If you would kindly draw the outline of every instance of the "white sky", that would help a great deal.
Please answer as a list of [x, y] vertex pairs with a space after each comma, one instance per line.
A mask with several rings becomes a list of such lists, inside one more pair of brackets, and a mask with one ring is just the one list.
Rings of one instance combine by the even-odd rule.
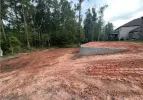
[[[142, 16], [143, 16], [143, 0], [84, 0], [84, 3], [82, 5], [82, 10], [83, 20], [85, 17], [85, 13], [89, 7], [94, 7], [98, 8], [102, 6], [103, 5], [108, 4], [108, 8], [105, 11], [104, 16], [104, 20], [107, 22], [112, 22], [114, 26], [114, 28], [116, 28], [136, 18], [138, 18]], [[78, 3], [78, 0], [69, 0], [67, 1], [71, 1], [74, 3], [72, 4], [77, 3]]]
[[[142, 16], [143, 16], [143, 0], [85, 0], [85, 1], [82, 5], [82, 10], [83, 18], [85, 18], [85, 14], [86, 10], [90, 7], [94, 7], [96, 6], [98, 8], [103, 5], [106, 4], [110, 5], [109, 6], [105, 11], [104, 15], [104, 19], [107, 23], [108, 21], [113, 23], [114, 27], [115, 28], [116, 28], [128, 22], [133, 19], [138, 18]], [[77, 0], [70, 0], [68, 1], [74, 1], [72, 2], [77, 3]]]
[[113, 23], [115, 27], [116, 28], [120, 26], [133, 19], [138, 18], [142, 16], [143, 16], [143, 0], [106, 0], [108, 5], [110, 6], [106, 9], [105, 13], [105, 17], [103, 18], [107, 21], [109, 21]]

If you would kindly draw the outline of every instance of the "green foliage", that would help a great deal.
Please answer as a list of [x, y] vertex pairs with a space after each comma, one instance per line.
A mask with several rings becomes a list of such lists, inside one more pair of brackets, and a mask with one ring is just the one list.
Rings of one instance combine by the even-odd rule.
[[103, 21], [104, 13], [105, 9], [109, 6], [107, 5], [103, 5], [105, 6], [100, 7], [99, 11], [97, 12], [95, 8], [92, 8], [92, 13], [90, 7], [88, 10], [87, 8], [86, 17], [84, 21], [84, 25], [85, 37], [85, 42], [96, 41], [100, 41], [98, 40], [104, 41], [108, 40], [109, 34], [113, 32], [113, 24], [111, 23], [106, 24], [108, 25], [104, 25], [104, 19]]
[[16, 46], [20, 46], [21, 44], [19, 40], [17, 39], [18, 38], [12, 35], [8, 37], [8, 41], [11, 46], [15, 47]]
[[109, 34], [113, 33], [113, 24], [108, 22], [105, 26], [104, 28], [105, 30], [105, 37], [104, 38], [105, 40], [109, 40]]
[[4, 54], [10, 53], [14, 54], [15, 53], [21, 52], [21, 42], [17, 39], [18, 38], [13, 35], [9, 35], [11, 36], [8, 36], [7, 41], [2, 40], [1, 47], [2, 45], [2, 49], [4, 52]]
[[[79, 28], [79, 24], [76, 20], [76, 14], [75, 10], [72, 9], [71, 4], [68, 0], [39, 0], [31, 0], [33, 1], [25, 0], [11, 0], [13, 1], [5, 0], [2, 3], [3, 7], [1, 11], [2, 15], [3, 14], [1, 18], [2, 22], [4, 20], [8, 22], [8, 23], [4, 25], [4, 32], [2, 32], [7, 34], [2, 34], [1, 45], [2, 49], [4, 52], [4, 54], [8, 53], [12, 53], [12, 54], [20, 52], [24, 52], [33, 50], [32, 47], [37, 48], [45, 48], [53, 46], [62, 46], [71, 47], [66, 45], [77, 44], [78, 44], [80, 39], [80, 42], [83, 42], [84, 40], [85, 35], [83, 29], [80, 24], [80, 31]], [[6, 39], [3, 39], [5, 35]], [[32, 46], [31, 47], [31, 48], [28, 47]], [[36, 1], [36, 6], [35, 4]], [[10, 9], [12, 10], [7, 10]]]
[[[14, 53], [32, 51], [34, 47], [35, 48], [47, 48], [55, 46], [69, 47], [73, 47], [73, 43], [75, 45], [86, 42], [98, 40], [99, 35], [103, 35], [102, 37], [106, 35], [102, 33], [103, 27], [102, 23], [103, 13], [106, 6], [103, 6], [100, 10], [99, 16], [98, 16], [95, 8], [92, 8], [92, 10], [88, 9], [85, 20], [84, 21], [84, 26], [83, 28], [81, 24], [82, 22], [82, 18], [81, 14], [82, 6], [81, 6], [84, 1], [85, 0], [77, 0], [79, 1], [75, 9], [73, 8], [72, 7], [72, 3], [67, 0], [2, 0], [2, 6], [0, 20], [0, 27], [2, 31], [1, 38], [1, 47], [5, 54], [9, 53], [14, 54]], [[79, 15], [78, 18], [78, 22], [76, 16], [77, 10]], [[8, 24], [3, 24], [4, 21], [8, 22], [6, 23]], [[108, 29], [105, 29], [108, 34]]]
[[15, 36], [11, 33], [9, 33], [7, 40], [5, 44], [9, 44], [7, 45], [8, 47], [7, 46], [8, 50], [8, 51], [12, 53], [12, 54], [17, 53], [21, 51], [21, 43], [16, 36]]

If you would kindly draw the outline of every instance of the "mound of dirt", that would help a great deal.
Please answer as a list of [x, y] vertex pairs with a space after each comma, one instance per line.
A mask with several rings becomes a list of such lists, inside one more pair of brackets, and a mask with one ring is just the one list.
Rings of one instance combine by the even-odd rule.
[[75, 55], [79, 52], [79, 48], [61, 48], [51, 49], [40, 51], [36, 51], [29, 54], [24, 54], [16, 58], [11, 59], [3, 61], [1, 61], [0, 86], [0, 94], [1, 100], [125, 100], [123, 99], [130, 100], [143, 100], [143, 43], [117, 42], [92, 42], [84, 45], [92, 46], [109, 47], [120, 47], [127, 48], [129, 51], [121, 53], [106, 55], [96, 55], [79, 57]]

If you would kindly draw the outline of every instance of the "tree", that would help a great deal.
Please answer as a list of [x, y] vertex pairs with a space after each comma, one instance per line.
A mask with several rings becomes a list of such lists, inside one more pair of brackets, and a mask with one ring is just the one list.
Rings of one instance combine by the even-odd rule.
[[[94, 9], [93, 7], [90, 11], [90, 7], [88, 10], [87, 8], [86, 17], [84, 21], [84, 29], [86, 37], [86, 41], [93, 41], [97, 39], [97, 25], [98, 27], [97, 22], [97, 15], [95, 7]], [[92, 13], [91, 11], [92, 9]]]
[[79, 19], [79, 46], [80, 44], [81, 38], [80, 40], [81, 36], [81, 30], [82, 32], [81, 25], [82, 19], [81, 15], [82, 17], [81, 13], [82, 7], [82, 3], [85, 1], [83, 0], [78, 0], [79, 4], [78, 2], [77, 10], [79, 11], [78, 21]]
[[[2, 48], [4, 51], [4, 53], [12, 52], [12, 54], [16, 52], [16, 47], [24, 48], [41, 47], [59, 46], [68, 45], [74, 43], [78, 43], [84, 40], [84, 33], [83, 29], [81, 25], [81, 20], [80, 22], [80, 29], [78, 32], [79, 26], [79, 22], [77, 22], [75, 10], [72, 8], [71, 4], [72, 3], [67, 0], [11, 0], [13, 1], [7, 0], [2, 0], [4, 4], [1, 11], [2, 11], [3, 15], [1, 13], [1, 20], [7, 22], [7, 24], [0, 24], [4, 26], [4, 28], [3, 26], [4, 31], [2, 35], [5, 37], [7, 37], [7, 43], [5, 42], [3, 38], [2, 39]], [[84, 1], [80, 1], [81, 3]], [[81, 14], [81, 9], [80, 12]], [[80, 35], [79, 33], [80, 30]], [[81, 15], [80, 18], [81, 19]], [[5, 32], [5, 36], [4, 35]]]
[[92, 28], [93, 24], [92, 20], [93, 21], [92, 19], [93, 17], [91, 12], [89, 8], [86, 13], [86, 17], [84, 21], [84, 26], [85, 34], [87, 41], [92, 41], [93, 37], [93, 33], [92, 29], [94, 28]]
[[22, 3], [22, 10], [24, 22], [24, 28], [27, 40], [27, 45], [29, 49], [30, 47], [29, 38], [28, 34], [27, 23], [25, 15], [24, 5]]
[[80, 40], [81, 28], [81, 20], [82, 22], [81, 17], [81, 6], [84, 0], [79, 0], [79, 6], [78, 4], [79, 14], [79, 43], [80, 45]]
[[109, 40], [109, 36], [112, 32], [113, 34], [113, 24], [109, 22], [105, 25], [105, 35], [104, 40]]
[[[86, 40], [84, 41], [88, 42], [86, 41], [91, 41], [98, 40], [98, 41], [102, 38], [103, 41], [105, 37], [104, 22], [103, 18], [105, 9], [109, 6], [105, 5], [101, 7], [100, 8], [98, 13], [96, 13], [96, 9], [94, 8], [93, 7], [90, 11], [90, 7], [88, 10], [87, 8], [86, 17], [84, 21], [84, 28]], [[92, 13], [91, 11], [92, 9]], [[98, 19], [97, 17], [98, 15]]]
[[143, 17], [141, 17], [141, 21], [140, 32], [141, 30], [140, 35], [142, 41], [143, 39]]
[[97, 14], [95, 8], [92, 8], [92, 12], [93, 16], [92, 14], [93, 27], [92, 37], [92, 41], [94, 41], [95, 28], [97, 18]]
[[6, 42], [6, 34], [4, 28], [3, 20], [6, 19], [7, 19], [6, 16], [8, 5], [6, 4], [7, 2], [7, 0], [3, 1], [5, 0], [0, 0], [0, 32], [2, 32], [2, 33], [0, 33], [1, 36], [2, 34], [3, 33], [3, 35]]
[[103, 22], [104, 24], [103, 20], [104, 14], [105, 9], [109, 6], [107, 5], [103, 5], [105, 6], [100, 7], [99, 13], [98, 24], [98, 40], [99, 42], [100, 38], [101, 33], [103, 36], [102, 32], [103, 28]]
[[10, 46], [9, 50], [11, 51], [11, 54], [14, 54], [14, 52], [19, 52], [21, 48], [20, 46], [21, 44], [19, 40], [17, 39], [18, 38], [13, 35], [11, 35], [8, 37], [8, 41]]

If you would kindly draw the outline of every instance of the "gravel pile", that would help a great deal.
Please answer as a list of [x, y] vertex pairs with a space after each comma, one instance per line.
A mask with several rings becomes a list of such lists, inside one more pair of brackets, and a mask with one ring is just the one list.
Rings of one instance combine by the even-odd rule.
[[98, 54], [96, 55], [101, 54], [110, 54], [115, 53], [122, 52], [126, 50], [125, 48], [108, 48], [102, 47], [104, 48], [100, 47], [102, 48], [98, 47], [91, 47], [81, 46], [80, 49], [80, 53], [78, 54], [83, 55], [89, 55]]

